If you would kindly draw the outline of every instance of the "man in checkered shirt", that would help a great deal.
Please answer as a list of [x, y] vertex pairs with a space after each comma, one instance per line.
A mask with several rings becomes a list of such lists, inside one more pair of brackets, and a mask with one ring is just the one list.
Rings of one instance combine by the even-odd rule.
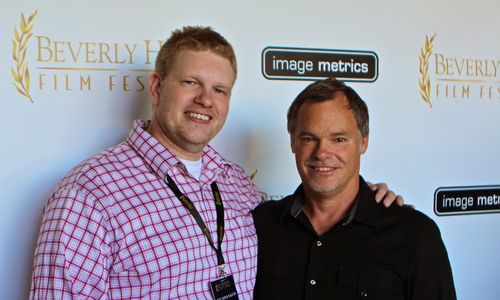
[[[221, 264], [217, 254], [218, 228], [217, 213], [212, 185], [216, 183], [223, 205], [224, 233], [220, 249], [224, 260], [224, 272], [233, 276], [235, 288], [240, 299], [251, 299], [255, 280], [257, 259], [257, 241], [251, 211], [264, 200], [243, 169], [227, 160], [208, 144], [223, 126], [229, 109], [229, 101], [237, 71], [235, 55], [231, 45], [219, 34], [208, 27], [185, 27], [173, 32], [158, 54], [155, 72], [150, 78], [149, 91], [152, 102], [153, 114], [151, 121], [136, 120], [126, 140], [79, 164], [59, 183], [46, 205], [35, 254], [30, 299], [211, 299], [210, 283], [220, 277]], [[168, 179], [188, 198], [199, 213], [214, 244], [210, 244], [197, 222], [169, 186]], [[386, 185], [380, 185], [379, 199], [387, 192]], [[392, 202], [396, 197], [390, 191], [384, 201]]]

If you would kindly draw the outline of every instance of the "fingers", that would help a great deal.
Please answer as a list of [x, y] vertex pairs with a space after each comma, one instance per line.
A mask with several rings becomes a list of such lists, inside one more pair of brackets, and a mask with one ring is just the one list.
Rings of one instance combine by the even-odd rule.
[[400, 195], [396, 195], [393, 191], [388, 188], [387, 184], [383, 183], [380, 183], [374, 184], [370, 182], [366, 182], [371, 190], [375, 192], [375, 201], [378, 203], [382, 202], [382, 203], [385, 207], [389, 207], [393, 204], [395, 204], [399, 206], [403, 206], [404, 204], [404, 198]]
[[373, 183], [366, 181], [367, 184], [372, 191], [375, 191], [377, 189], [376, 185], [373, 184]]
[[396, 200], [397, 199], [397, 195], [392, 191], [389, 190], [383, 197], [382, 201], [384, 206], [387, 207], [391, 206]]
[[400, 195], [396, 195], [393, 191], [389, 191], [386, 195], [384, 199], [383, 198], [383, 203], [385, 207], [388, 207], [394, 204], [401, 207], [402, 206], [406, 203], [404, 203], [404, 198]]
[[[375, 195], [375, 199], [377, 203], [380, 203], [383, 199], [385, 202], [385, 200], [388, 196], [392, 197], [388, 200], [391, 204], [394, 201], [395, 197], [394, 193], [391, 191], [389, 191], [388, 186], [384, 183], [378, 183], [371, 189], [376, 192]], [[393, 194], [392, 195], [388, 195], [389, 192]]]
[[403, 196], [399, 195], [397, 195], [396, 202], [397, 205], [399, 206], [403, 206], [404, 204], [404, 200]]

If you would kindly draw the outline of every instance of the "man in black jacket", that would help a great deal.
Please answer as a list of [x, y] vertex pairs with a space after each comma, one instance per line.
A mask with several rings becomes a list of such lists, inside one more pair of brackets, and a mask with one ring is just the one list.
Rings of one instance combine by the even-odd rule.
[[393, 206], [386, 208], [373, 201], [374, 195], [360, 175], [360, 157], [368, 148], [368, 109], [363, 101], [353, 89], [332, 78], [312, 83], [296, 97], [288, 112], [288, 129], [291, 139], [291, 146], [302, 183], [293, 194], [280, 201], [267, 203], [254, 210], [254, 219], [259, 240], [258, 270], [256, 286], [254, 292], [255, 299], [348, 299], [456, 299], [452, 274], [445, 247], [441, 239], [439, 229], [430, 218], [412, 208]]

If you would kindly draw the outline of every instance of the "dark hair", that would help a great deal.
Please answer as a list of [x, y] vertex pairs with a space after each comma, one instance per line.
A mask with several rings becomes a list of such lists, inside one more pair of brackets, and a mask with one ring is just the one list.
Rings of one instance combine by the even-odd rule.
[[287, 125], [288, 131], [292, 137], [297, 124], [297, 119], [299, 111], [304, 103], [313, 102], [320, 102], [332, 100], [337, 96], [337, 93], [343, 93], [346, 97], [348, 101], [348, 107], [353, 113], [357, 126], [361, 133], [362, 137], [368, 136], [369, 132], [369, 117], [367, 105], [353, 89], [342, 82], [337, 80], [334, 78], [329, 78], [316, 81], [306, 87], [293, 101], [288, 111], [287, 120]]
[[189, 50], [200, 51], [209, 50], [229, 60], [233, 69], [235, 76], [237, 72], [237, 66], [235, 53], [230, 43], [222, 36], [210, 27], [196, 26], [186, 26], [181, 29], [174, 30], [170, 37], [162, 46], [157, 56], [156, 61], [155, 69], [161, 80], [165, 77], [173, 63], [178, 53], [183, 50]]

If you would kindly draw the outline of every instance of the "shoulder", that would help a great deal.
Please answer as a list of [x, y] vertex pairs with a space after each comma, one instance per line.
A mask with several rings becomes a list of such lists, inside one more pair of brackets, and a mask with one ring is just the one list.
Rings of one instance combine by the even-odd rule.
[[390, 226], [405, 231], [409, 234], [414, 236], [418, 240], [423, 237], [432, 235], [433, 236], [440, 236], [439, 228], [438, 227], [434, 220], [422, 212], [406, 205], [400, 207], [396, 205], [392, 205], [390, 208], [380, 207], [379, 210], [381, 226], [386, 227]]
[[253, 213], [254, 219], [256, 223], [262, 220], [269, 220], [269, 217], [278, 218], [282, 215], [284, 211], [288, 209], [293, 198], [292, 195], [290, 195], [280, 200], [272, 200], [266, 201], [261, 204], [254, 209]]
[[229, 180], [230, 184], [236, 186], [245, 194], [252, 195], [252, 197], [259, 199], [257, 203], [261, 203], [263, 198], [261, 193], [253, 181], [251, 176], [249, 176], [247, 172], [240, 166], [234, 163], [228, 162], [225, 166], [226, 168], [224, 172]]
[[209, 145], [205, 149], [202, 160], [203, 160], [203, 164], [204, 172], [210, 172], [213, 174], [217, 174], [215, 178], [224, 197], [224, 193], [228, 197], [237, 201], [228, 202], [228, 203], [244, 209], [248, 214], [258, 205], [263, 201], [263, 194], [258, 189], [252, 180], [252, 179], [242, 167], [235, 163], [227, 159], [217, 152], [214, 148]]
[[111, 182], [120, 180], [131, 174], [133, 168], [140, 168], [143, 164], [143, 162], [132, 149], [128, 143], [124, 142], [107, 149], [83, 161], [72, 169], [56, 186], [56, 191], [71, 190], [76, 190], [80, 193], [87, 193], [91, 194], [102, 189]]
[[398, 232], [404, 235], [408, 234], [415, 235], [420, 231], [422, 226], [429, 228], [435, 227], [434, 221], [426, 215], [408, 205], [399, 206], [394, 203], [388, 207], [386, 207], [382, 204], [375, 201], [375, 194], [368, 186], [361, 176], [361, 180], [358, 204], [356, 216], [358, 219], [379, 228], [385, 229], [391, 232]]
[[222, 175], [232, 179], [242, 184], [246, 184], [251, 183], [251, 178], [242, 167], [226, 158], [222, 156], [216, 149], [209, 145], [204, 149], [203, 157], [203, 161], [204, 167], [215, 172], [221, 170], [223, 171]]
[[395, 205], [390, 206], [392, 207], [387, 208], [383, 207], [382, 210], [386, 210], [388, 214], [392, 214], [401, 219], [405, 220], [410, 223], [417, 225], [428, 224], [435, 224], [435, 222], [428, 216], [424, 213], [408, 205], [399, 206]]
[[239, 165], [235, 163], [225, 159], [224, 161], [224, 165], [226, 168], [227, 173], [231, 176], [239, 179], [245, 181], [251, 181], [251, 178], [247, 172]]

